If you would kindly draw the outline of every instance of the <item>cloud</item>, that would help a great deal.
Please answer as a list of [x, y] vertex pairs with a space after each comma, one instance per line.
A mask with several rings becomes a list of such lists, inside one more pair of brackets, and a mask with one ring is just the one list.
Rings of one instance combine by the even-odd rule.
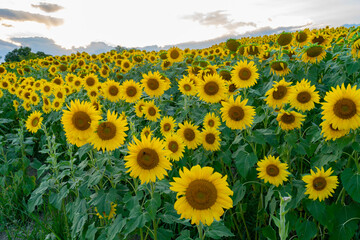
[[64, 8], [63, 7], [59, 5], [50, 3], [41, 2], [38, 4], [31, 4], [32, 7], [41, 9], [43, 11], [49, 13], [55, 12], [60, 10]]
[[4, 23], [2, 23], [2, 26], [6, 27], [10, 27], [8, 28], [13, 27], [13, 25]]
[[216, 11], [207, 13], [201, 13], [195, 12], [194, 14], [190, 15], [186, 15], [182, 18], [187, 19], [189, 19], [193, 21], [198, 22], [202, 25], [209, 26], [221, 26], [230, 31], [231, 32], [235, 31], [237, 28], [245, 26], [251, 26], [256, 27], [256, 24], [253, 22], [239, 22], [229, 19], [229, 14], [226, 14], [224, 10], [220, 10]]
[[0, 19], [6, 19], [16, 21], [32, 21], [44, 24], [48, 26], [58, 26], [62, 24], [63, 24], [63, 19], [57, 18], [52, 17], [39, 14], [29, 13], [29, 12], [13, 10], [9, 9], [0, 9]]

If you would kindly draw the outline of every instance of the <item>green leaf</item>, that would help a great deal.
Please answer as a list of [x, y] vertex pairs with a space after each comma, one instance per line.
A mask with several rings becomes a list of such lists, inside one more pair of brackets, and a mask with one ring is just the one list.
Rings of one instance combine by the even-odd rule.
[[28, 210], [29, 212], [33, 212], [36, 206], [37, 206], [43, 203], [43, 201], [42, 197], [45, 192], [48, 188], [49, 186], [49, 182], [47, 181], [43, 181], [38, 188], [34, 190], [28, 202]]
[[158, 209], [161, 205], [161, 201], [160, 194], [156, 192], [154, 193], [154, 197], [148, 201], [148, 203], [146, 207], [146, 209], [148, 212], [152, 220], [155, 220], [157, 211]]
[[331, 222], [332, 218], [329, 214], [327, 214], [325, 205], [322, 203], [318, 201], [314, 201], [309, 199], [304, 201], [305, 206], [312, 216], [323, 225], [329, 227], [329, 224], [327, 223]]
[[123, 228], [126, 224], [126, 219], [121, 216], [123, 215], [119, 214], [111, 225], [108, 229], [107, 235], [107, 239], [111, 240], [115, 238], [118, 233], [122, 231]]
[[276, 240], [277, 239], [276, 235], [276, 231], [269, 225], [261, 229], [263, 236], [267, 238], [268, 239], [272, 240]]
[[222, 238], [223, 237], [231, 237], [235, 236], [224, 224], [223, 222], [214, 221], [206, 230], [205, 232], [206, 236], [211, 238], [218, 239]]
[[257, 158], [255, 154], [253, 153], [249, 153], [242, 151], [238, 154], [238, 155], [235, 161], [236, 167], [238, 171], [242, 177], [246, 178], [247, 175], [251, 167], [252, 168], [254, 166], [257, 161]]
[[127, 223], [126, 226], [124, 233], [126, 235], [127, 235], [135, 230], [135, 229], [144, 227], [146, 223], [150, 220], [149, 214], [145, 212], [138, 216], [131, 216], [131, 217]]
[[161, 227], [157, 229], [157, 236], [159, 240], [164, 240], [173, 239], [173, 235], [174, 235], [173, 231]]
[[82, 214], [78, 212], [76, 212], [74, 218], [72, 228], [72, 232], [71, 234], [73, 238], [79, 233], [81, 233], [87, 220], [88, 216], [87, 214]]
[[91, 150], [93, 149], [92, 145], [91, 145], [87, 143], [87, 144], [84, 145], [79, 148], [77, 152], [79, 156], [80, 161], [81, 160], [84, 154], [85, 154]]
[[175, 239], [178, 240], [192, 240], [192, 238], [190, 236], [190, 231], [188, 230], [183, 230], [178, 238]]
[[232, 198], [233, 200], [233, 206], [237, 205], [244, 197], [246, 192], [246, 188], [239, 180], [237, 181], [236, 181], [233, 187], [233, 193], [234, 193]]
[[345, 206], [339, 204], [337, 205], [335, 204], [328, 207], [327, 210], [328, 214], [334, 216], [333, 223], [333, 227], [329, 230], [330, 240], [335, 240], [339, 239], [344, 240], [348, 240], [352, 239], [356, 231], [359, 227], [360, 205], [353, 202], [352, 204]]
[[59, 210], [61, 209], [62, 201], [68, 194], [69, 192], [66, 185], [64, 185], [61, 189], [59, 193], [52, 193], [49, 198], [49, 202], [56, 208]]
[[313, 162], [313, 166], [316, 167], [320, 168], [327, 164], [331, 162], [334, 162], [340, 158], [336, 155], [338, 154], [326, 154], [324, 155], [318, 155], [320, 156], [315, 158], [318, 160], [315, 160], [314, 164]]
[[316, 236], [317, 232], [317, 228], [315, 223], [304, 219], [298, 219], [298, 220], [295, 227], [297, 235], [300, 240], [309, 240]]
[[97, 229], [95, 225], [95, 222], [90, 225], [89, 226], [86, 232], [85, 238], [88, 240], [93, 240], [95, 239], [95, 235], [97, 231]]
[[342, 173], [340, 177], [344, 187], [347, 193], [351, 196], [353, 200], [359, 202], [360, 204], [360, 175], [357, 171], [356, 173], [351, 170], [353, 169], [347, 168], [342, 172]]

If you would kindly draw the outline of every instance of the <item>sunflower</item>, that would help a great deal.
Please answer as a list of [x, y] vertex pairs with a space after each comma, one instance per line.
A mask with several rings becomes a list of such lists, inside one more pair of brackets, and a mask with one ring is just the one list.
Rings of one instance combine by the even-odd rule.
[[262, 179], [266, 182], [265, 183], [269, 182], [271, 184], [275, 185], [276, 187], [283, 184], [283, 182], [287, 181], [287, 177], [291, 174], [285, 169], [288, 169], [288, 165], [285, 163], [281, 163], [279, 159], [279, 157], [275, 157], [271, 155], [267, 156], [269, 157], [266, 157], [257, 163], [258, 178]]
[[137, 101], [134, 107], [135, 108], [135, 112], [136, 116], [141, 117], [143, 116], [144, 112], [144, 107], [146, 103], [143, 99], [141, 99]]
[[182, 50], [176, 47], [174, 47], [170, 48], [167, 52], [167, 60], [173, 63], [174, 62], [181, 62], [183, 59], [183, 55]]
[[165, 118], [164, 116], [160, 123], [160, 130], [163, 136], [166, 137], [174, 132], [174, 127], [175, 129], [176, 125], [174, 118], [170, 116], [166, 116]]
[[53, 78], [51, 82], [57, 87], [59, 87], [63, 85], [64, 83], [64, 82], [63, 78], [59, 75], [57, 76], [54, 78]]
[[311, 168], [310, 173], [310, 175], [305, 175], [302, 179], [306, 184], [306, 190], [305, 194], [309, 194], [309, 198], [314, 200], [319, 199], [319, 201], [322, 201], [332, 195], [338, 184], [338, 180], [337, 176], [330, 176], [333, 172], [334, 171], [330, 168], [326, 171], [325, 171], [322, 166], [321, 169], [317, 168], [316, 167], [317, 171], [316, 174]]
[[4, 75], [8, 72], [7, 71], [5, 67], [0, 65], [0, 76]]
[[297, 32], [295, 35], [295, 42], [297, 43], [299, 47], [303, 47], [304, 46], [308, 43], [310, 35], [310, 31], [307, 29], [305, 29], [305, 30]]
[[220, 142], [221, 140], [219, 136], [220, 136], [220, 131], [214, 128], [206, 128], [201, 132], [202, 140], [202, 144], [205, 150], [212, 151], [216, 151], [220, 150]]
[[[90, 102], [81, 102], [77, 99], [71, 102], [70, 108], [68, 105], [68, 110], [63, 110], [63, 115], [61, 119], [68, 140], [72, 139], [67, 136], [73, 136], [82, 139], [88, 139], [98, 126], [98, 122], [101, 118], [100, 114], [95, 109]], [[75, 144], [71, 140], [70, 143]]]
[[308, 62], [313, 63], [317, 63], [326, 57], [325, 47], [316, 44], [312, 44], [310, 45], [305, 47], [301, 58], [303, 62], [307, 63]]
[[157, 177], [158, 180], [162, 180], [167, 173], [166, 170], [171, 170], [171, 165], [172, 165], [167, 157], [170, 155], [170, 151], [166, 149], [164, 142], [156, 138], [141, 138], [141, 141], [134, 137], [134, 143], [130, 143], [128, 147], [128, 155], [124, 157], [125, 162], [125, 166], [132, 177], [139, 177], [142, 183], [146, 183], [150, 181], [155, 182]]
[[286, 46], [291, 44], [293, 37], [291, 33], [287, 32], [282, 32], [284, 33], [279, 34], [277, 40], [278, 45], [282, 46]]
[[141, 81], [142, 84], [146, 93], [151, 97], [157, 97], [163, 95], [163, 94], [165, 90], [165, 84], [164, 80], [161, 79], [161, 76], [159, 72], [153, 72], [155, 73], [149, 72], [147, 73], [149, 74], [142, 74], [143, 78]]
[[259, 77], [259, 75], [257, 72], [257, 68], [254, 63], [253, 61], [247, 62], [247, 60], [245, 60], [237, 63], [237, 64], [231, 72], [232, 80], [234, 84], [235, 84], [237, 88], [247, 88], [252, 86], [256, 84]]
[[61, 110], [64, 103], [64, 100], [56, 99], [54, 99], [52, 103], [52, 104], [51, 108], [55, 111], [59, 111]]
[[110, 215], [106, 215], [106, 214], [104, 211], [101, 215], [98, 211], [96, 207], [95, 208], [96, 215], [100, 218], [99, 219], [107, 218], [109, 220], [115, 217], [117, 204], [116, 204], [113, 202], [111, 202], [111, 208], [109, 214]]
[[145, 103], [143, 112], [145, 116], [145, 118], [151, 121], [152, 121], [156, 122], [158, 118], [162, 117], [161, 116], [159, 112], [160, 112], [159, 108], [155, 105], [153, 100]]
[[127, 80], [123, 82], [120, 89], [121, 95], [124, 100], [129, 103], [133, 103], [137, 101], [141, 98], [142, 94], [142, 89], [141, 85], [133, 80]]
[[222, 116], [222, 120], [225, 121], [226, 125], [227, 126], [232, 129], [244, 129], [248, 126], [250, 127], [253, 121], [253, 119], [255, 115], [255, 110], [253, 106], [247, 106], [248, 99], [241, 101], [241, 97], [239, 96], [234, 100], [233, 96], [232, 96], [228, 99], [227, 103], [226, 101], [222, 102], [222, 106], [221, 110]]
[[270, 63], [270, 72], [271, 74], [275, 74], [279, 76], [284, 76], [290, 73], [290, 69], [288, 67], [288, 63], [284, 61], [280, 60], [275, 60]]
[[104, 92], [104, 97], [112, 102], [116, 102], [120, 100], [122, 95], [121, 94], [121, 90], [120, 92], [121, 87], [119, 83], [114, 81], [115, 80], [108, 80], [102, 84], [103, 94]]
[[194, 83], [194, 81], [192, 81], [190, 77], [186, 76], [184, 76], [178, 83], [178, 87], [180, 92], [185, 95], [196, 95], [197, 92], [196, 87]]
[[127, 72], [130, 71], [133, 66], [133, 64], [127, 59], [123, 59], [125, 60], [122, 60], [121, 64], [121, 68]]
[[350, 129], [343, 130], [339, 130], [339, 129], [333, 127], [331, 123], [328, 121], [323, 121], [320, 125], [322, 128], [322, 133], [325, 138], [326, 141], [333, 140], [337, 140], [335, 139], [340, 138], [344, 136], [349, 133]]
[[33, 133], [36, 133], [41, 127], [43, 119], [44, 118], [40, 116], [43, 115], [38, 111], [33, 111], [28, 117], [26, 121], [26, 126], [27, 130]]
[[231, 53], [235, 53], [238, 49], [240, 45], [240, 43], [235, 39], [228, 39], [225, 44], [227, 48], [228, 49], [229, 49]]
[[103, 67], [99, 70], [100, 76], [104, 78], [108, 78], [109, 77], [110, 71], [106, 66], [105, 68], [106, 64], [105, 66], [103, 64]]
[[98, 77], [94, 74], [92, 73], [87, 75], [86, 75], [83, 80], [84, 86], [84, 88], [88, 91], [93, 90], [91, 89], [97, 88], [97, 87], [99, 83]]
[[354, 40], [351, 46], [351, 53], [354, 59], [356, 59], [360, 58], [360, 38], [359, 38], [355, 40]]
[[305, 115], [303, 115], [294, 111], [286, 111], [282, 109], [281, 109], [276, 119], [278, 121], [281, 128], [281, 129], [286, 130], [292, 130], [296, 128], [300, 128], [305, 117]]
[[0, 88], [3, 89], [9, 89], [11, 85], [8, 79], [7, 78], [3, 78], [0, 82]]
[[323, 119], [331, 123], [333, 128], [341, 130], [352, 129], [357, 129], [360, 125], [360, 90], [356, 90], [356, 84], [352, 89], [349, 83], [346, 89], [343, 83], [341, 87], [338, 86], [335, 88], [332, 87], [330, 92], [327, 92], [324, 98], [325, 102], [322, 103], [323, 115], [322, 119]]
[[219, 117], [214, 114], [216, 113], [210, 113], [210, 112], [206, 114], [203, 121], [203, 124], [205, 128], [212, 128], [217, 129], [220, 125], [221, 124], [220, 119]]
[[49, 82], [45, 82], [42, 84], [41, 93], [42, 91], [42, 95], [46, 96], [50, 96], [52, 94], [53, 88], [53, 84]]
[[226, 89], [225, 84], [221, 77], [217, 74], [212, 74], [214, 75], [205, 75], [204, 77], [204, 81], [200, 81], [197, 87], [199, 98], [204, 101], [210, 103], [214, 103], [219, 102], [225, 97]]
[[119, 147], [125, 142], [125, 137], [128, 135], [124, 132], [128, 130], [126, 118], [119, 117], [115, 112], [111, 113], [108, 109], [107, 116], [107, 121], [102, 121], [96, 128], [94, 133], [90, 136], [89, 141], [97, 150], [110, 151], [114, 150]]
[[319, 103], [320, 98], [318, 93], [319, 92], [315, 91], [315, 86], [311, 86], [309, 82], [307, 80], [303, 79], [302, 81], [297, 83], [293, 88], [294, 91], [290, 93], [289, 97], [289, 101], [292, 106], [298, 110], [303, 111], [307, 111], [313, 109], [315, 106], [314, 102], [315, 103]]
[[187, 121], [185, 121], [184, 124], [179, 124], [179, 128], [177, 132], [177, 133], [183, 140], [188, 149], [195, 149], [201, 142], [201, 135], [198, 129], [198, 126], [194, 125]]
[[165, 145], [167, 150], [171, 151], [171, 152], [169, 156], [170, 159], [176, 161], [180, 160], [183, 156], [184, 151], [185, 149], [185, 145], [181, 137], [177, 134], [171, 134], [166, 137]]
[[309, 41], [313, 44], [317, 44], [322, 46], [326, 46], [330, 44], [331, 40], [331, 37], [326, 34], [322, 33], [317, 31], [317, 32], [311, 34], [310, 39]]
[[40, 99], [37, 93], [35, 92], [31, 92], [29, 99], [32, 105], [37, 106], [39, 104], [40, 100]]
[[152, 137], [153, 133], [153, 132], [150, 127], [151, 126], [146, 126], [142, 129], [141, 134], [141, 138], [147, 138]]
[[294, 91], [293, 87], [289, 86], [292, 84], [290, 82], [286, 82], [284, 78], [281, 81], [277, 82], [275, 81], [271, 89], [268, 90], [265, 94], [266, 98], [265, 101], [270, 107], [274, 108], [281, 107], [285, 104], [289, 102], [289, 97]]
[[220, 173], [214, 172], [213, 167], [201, 167], [198, 164], [189, 170], [185, 167], [184, 169], [179, 171], [180, 177], [175, 177], [174, 182], [170, 182], [171, 187], [170, 188], [172, 191], [177, 192], [177, 199], [174, 205], [175, 210], [181, 215], [181, 218], [191, 219], [191, 223], [199, 225], [200, 223], [210, 226], [214, 220], [220, 221], [220, 218], [224, 212], [224, 209], [229, 209], [233, 206], [233, 202], [230, 196], [233, 196], [233, 191], [228, 187], [227, 176], [223, 177]]
[[83, 85], [83, 79], [79, 77], [76, 77], [73, 82], [72, 84], [73, 88], [77, 91], [81, 91], [80, 90]]

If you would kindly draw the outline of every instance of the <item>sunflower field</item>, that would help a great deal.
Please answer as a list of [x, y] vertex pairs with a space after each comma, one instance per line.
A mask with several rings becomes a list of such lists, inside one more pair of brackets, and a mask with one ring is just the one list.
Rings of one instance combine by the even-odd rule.
[[229, 39], [225, 42], [205, 49], [180, 49], [175, 47], [157, 52], [149, 52], [133, 49], [91, 55], [84, 52], [63, 56], [53, 56], [25, 61], [0, 64], [0, 234], [8, 239], [165, 239], [187, 240], [196, 239], [238, 239], [261, 240], [360, 239], [360, 86], [360, 28], [328, 28], [305, 30], [251, 38]]

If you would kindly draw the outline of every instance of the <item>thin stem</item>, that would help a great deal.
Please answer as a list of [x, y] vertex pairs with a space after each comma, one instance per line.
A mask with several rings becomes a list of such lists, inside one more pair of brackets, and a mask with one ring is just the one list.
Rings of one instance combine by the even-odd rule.
[[247, 226], [244, 216], [243, 210], [242, 208], [242, 204], [239, 205], [240, 213], [241, 217], [246, 231], [247, 239], [250, 240], [251, 240], [251, 239]]
[[205, 234], [203, 230], [203, 225], [200, 221], [199, 225], [197, 225], [198, 232], [199, 234], [199, 238], [202, 240], [206, 239], [205, 238]]

